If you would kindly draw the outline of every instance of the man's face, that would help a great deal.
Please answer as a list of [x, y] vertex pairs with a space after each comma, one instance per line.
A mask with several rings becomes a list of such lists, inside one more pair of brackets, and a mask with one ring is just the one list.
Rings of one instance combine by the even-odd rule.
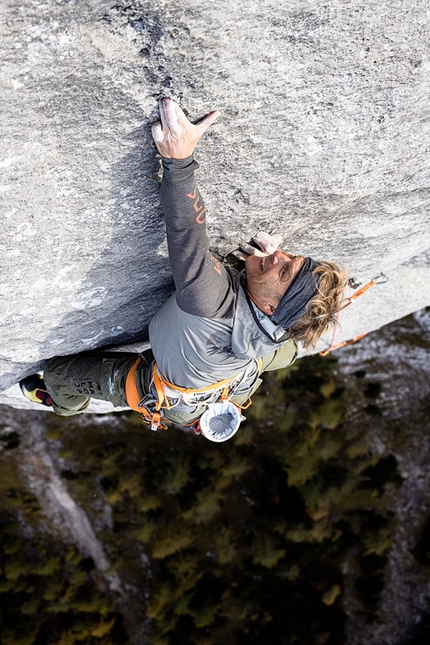
[[277, 250], [272, 254], [264, 257], [260, 257], [253, 255], [248, 256], [245, 263], [247, 280], [247, 291], [251, 299], [256, 305], [261, 310], [268, 315], [273, 314], [280, 300], [286, 292], [289, 286], [302, 266], [305, 260], [304, 256], [297, 256]]

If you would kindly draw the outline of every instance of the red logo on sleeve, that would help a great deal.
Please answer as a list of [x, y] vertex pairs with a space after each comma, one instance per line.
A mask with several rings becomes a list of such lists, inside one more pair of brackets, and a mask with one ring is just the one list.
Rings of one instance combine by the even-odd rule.
[[214, 263], [213, 266], [214, 270], [220, 275], [221, 275], [221, 265], [218, 259], [211, 255], [209, 250], [206, 252], [210, 254], [210, 260]]
[[206, 208], [200, 202], [201, 198], [197, 190], [197, 186], [194, 187], [194, 192], [186, 195], [194, 201], [193, 207], [197, 215], [195, 219], [198, 224], [203, 224], [206, 220]]

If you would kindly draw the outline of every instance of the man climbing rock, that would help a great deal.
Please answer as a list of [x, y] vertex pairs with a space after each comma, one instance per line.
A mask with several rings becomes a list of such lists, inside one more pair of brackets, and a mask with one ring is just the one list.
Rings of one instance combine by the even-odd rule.
[[244, 263], [244, 272], [225, 267], [211, 253], [205, 224], [206, 210], [193, 175], [198, 166], [193, 157], [195, 145], [220, 114], [215, 110], [193, 125], [173, 100], [165, 98], [160, 101], [160, 119], [152, 127], [153, 139], [162, 158], [163, 176], [161, 187], [161, 203], [165, 214], [169, 255], [176, 291], [154, 316], [149, 327], [150, 349], [140, 355], [100, 351], [49, 359], [45, 365], [44, 378], [35, 373], [19, 383], [26, 398], [52, 407], [58, 415], [68, 416], [85, 412], [92, 398], [110, 401], [115, 406], [128, 406], [141, 413], [154, 430], [164, 421], [180, 424], [193, 424], [205, 414], [198, 429], [212, 440], [221, 441], [234, 434], [240, 421], [239, 410], [261, 383], [260, 375], [265, 371], [286, 367], [295, 360], [299, 341], [307, 348], [314, 347], [318, 339], [334, 322], [347, 280], [345, 272], [333, 263], [317, 261], [278, 250], [279, 236], [260, 233], [253, 238], [258, 248], [245, 244], [235, 253]]

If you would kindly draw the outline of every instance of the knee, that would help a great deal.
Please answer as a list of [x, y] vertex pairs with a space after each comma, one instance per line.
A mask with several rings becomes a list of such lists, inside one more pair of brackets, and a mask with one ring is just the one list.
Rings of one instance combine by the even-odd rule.
[[71, 357], [64, 357], [58, 356], [48, 359], [46, 362], [43, 369], [45, 375], [48, 373], [53, 373], [58, 371]]

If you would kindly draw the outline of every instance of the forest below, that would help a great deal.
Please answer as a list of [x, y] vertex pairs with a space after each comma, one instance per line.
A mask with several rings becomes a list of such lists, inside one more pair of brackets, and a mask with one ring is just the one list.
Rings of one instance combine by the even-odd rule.
[[[108, 588], [104, 574], [72, 544], [62, 540], [22, 475], [21, 436], [26, 430], [1, 434], [0, 523], [0, 596], [2, 645], [122, 645], [133, 642], [131, 623], [140, 623], [146, 639], [153, 645], [283, 644], [335, 645], [353, 641], [346, 623], [357, 618], [369, 625], [382, 620], [380, 599], [387, 582], [387, 563], [399, 522], [395, 507], [405, 478], [395, 451], [407, 437], [407, 418], [395, 426], [396, 444], [381, 453], [369, 440], [369, 427], [383, 426], [386, 414], [380, 402], [382, 384], [358, 368], [350, 375], [364, 402], [350, 423], [351, 401], [334, 357], [302, 359], [288, 369], [265, 375], [264, 383], [246, 414], [247, 420], [234, 439], [225, 444], [215, 444], [176, 428], [152, 434], [133, 413], [65, 419], [44, 415], [48, 442], [57, 451], [60, 474], [72, 496], [86, 512], [106, 552], [111, 569], [135, 594], [128, 602], [132, 617], [122, 612], [120, 598]], [[428, 543], [430, 522], [423, 522], [413, 550], [414, 561], [428, 585], [430, 578]], [[430, 621], [423, 615], [418, 630], [410, 631], [406, 642], [418, 645], [428, 641]]]

